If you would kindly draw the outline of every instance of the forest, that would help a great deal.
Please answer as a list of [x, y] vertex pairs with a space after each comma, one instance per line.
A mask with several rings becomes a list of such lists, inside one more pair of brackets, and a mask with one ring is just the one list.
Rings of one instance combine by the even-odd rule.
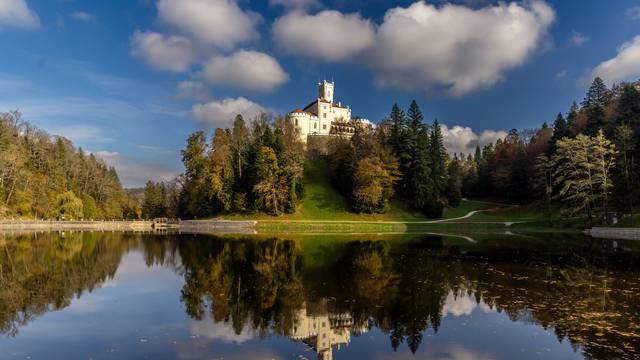
[[[511, 130], [505, 138], [478, 148], [471, 154], [448, 154], [443, 144], [443, 136], [437, 120], [428, 126], [415, 100], [405, 112], [395, 103], [389, 115], [375, 127], [357, 126], [351, 139], [336, 137], [329, 141], [326, 156], [334, 185], [349, 201], [354, 213], [386, 213], [392, 199], [399, 199], [429, 217], [441, 218], [445, 207], [456, 207], [463, 198], [480, 198], [519, 204], [531, 204], [540, 211], [588, 219], [590, 223], [610, 223], [622, 217], [632, 216], [640, 194], [636, 186], [640, 171], [640, 164], [635, 160], [640, 154], [640, 83], [620, 83], [609, 89], [600, 78], [595, 78], [579, 106], [575, 101], [566, 113], [560, 112], [553, 121], [545, 122], [537, 129]], [[237, 116], [231, 129], [216, 129], [210, 140], [202, 130], [191, 135], [182, 153], [185, 174], [172, 183], [147, 183], [142, 209], [144, 216], [206, 217], [226, 213], [262, 212], [274, 215], [295, 212], [304, 192], [303, 174], [306, 155], [296, 130], [283, 117], [270, 121], [265, 114], [247, 124], [241, 116]]]
[[21, 113], [16, 111], [0, 114], [0, 217], [14, 217], [36, 219], [88, 220], [132, 218], [138, 217], [140, 212], [124, 192], [115, 169], [108, 166], [92, 154], [75, 148], [69, 139], [59, 136], [52, 136], [23, 119]]

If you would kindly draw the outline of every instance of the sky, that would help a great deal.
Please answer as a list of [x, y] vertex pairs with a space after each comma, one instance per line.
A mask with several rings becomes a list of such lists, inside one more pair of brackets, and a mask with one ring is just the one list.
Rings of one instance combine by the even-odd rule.
[[317, 81], [335, 80], [335, 100], [351, 106], [353, 114], [377, 122], [387, 116], [394, 102], [405, 108], [415, 98], [429, 123], [436, 119], [444, 125], [446, 147], [452, 152], [467, 151], [504, 135], [504, 131], [539, 127], [544, 121], [552, 122], [558, 112], [566, 112], [573, 100], [580, 102], [593, 76], [601, 76], [607, 84], [640, 79], [640, 2], [636, 0], [598, 1], [507, 1], [259, 0], [0, 0], [0, 111], [19, 110], [28, 121], [52, 134], [62, 135], [116, 167], [125, 187], [141, 186], [148, 180], [169, 180], [181, 171], [180, 150], [190, 132], [228, 126], [237, 112], [250, 118], [261, 110], [277, 116], [307, 104], [317, 96]]

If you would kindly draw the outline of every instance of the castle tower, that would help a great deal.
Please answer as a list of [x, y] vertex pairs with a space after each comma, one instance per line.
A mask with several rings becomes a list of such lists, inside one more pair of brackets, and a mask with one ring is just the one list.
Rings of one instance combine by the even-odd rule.
[[323, 82], [318, 84], [319, 88], [319, 98], [322, 99], [326, 100], [328, 102], [333, 103], [334, 87], [334, 83], [332, 82], [328, 82], [324, 79]]

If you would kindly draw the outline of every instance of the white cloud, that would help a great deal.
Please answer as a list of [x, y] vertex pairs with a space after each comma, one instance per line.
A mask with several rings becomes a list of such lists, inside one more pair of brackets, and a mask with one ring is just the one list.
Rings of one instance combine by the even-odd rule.
[[229, 324], [221, 323], [216, 323], [208, 316], [201, 321], [195, 321], [191, 323], [191, 334], [196, 336], [219, 341], [226, 343], [232, 343], [241, 344], [254, 338], [254, 334], [247, 328], [243, 328], [239, 334], [236, 334], [234, 329]]
[[117, 152], [103, 150], [94, 153], [96, 157], [102, 159], [109, 166], [113, 166], [117, 172], [121, 182], [124, 187], [138, 187], [144, 185], [148, 180], [157, 181], [170, 181], [178, 175], [178, 171], [172, 171], [158, 166], [154, 166], [141, 163], [133, 159], [127, 157]]
[[180, 36], [165, 36], [161, 34], [153, 32], [144, 32], [136, 31], [131, 38], [132, 55], [145, 61], [154, 68], [176, 72], [182, 72], [187, 71], [197, 58], [197, 54], [191, 42], [188, 38]]
[[450, 128], [444, 124], [440, 124], [443, 137], [444, 146], [449, 154], [460, 153], [470, 154], [474, 152], [477, 146], [483, 147], [483, 146], [494, 142], [498, 139], [503, 139], [508, 133], [504, 131], [483, 130], [480, 134], [476, 134], [470, 127], [464, 127], [457, 125]]
[[40, 23], [38, 15], [28, 7], [26, 0], [0, 0], [0, 27], [6, 26], [9, 27], [15, 27], [27, 29], [34, 29], [39, 27]]
[[500, 3], [496, 5], [475, 9], [460, 5], [446, 4], [441, 6], [429, 5], [422, 1], [416, 2], [406, 8], [399, 7], [388, 10], [378, 31], [376, 42], [371, 53], [371, 66], [376, 73], [378, 84], [408, 89], [442, 87], [454, 95], [460, 95], [477, 89], [491, 86], [501, 80], [505, 71], [520, 65], [538, 48], [555, 16], [554, 10], [543, 1], [534, 0], [521, 3]]
[[288, 53], [305, 57], [316, 58], [327, 61], [338, 61], [352, 58], [373, 44], [375, 36], [374, 27], [370, 21], [362, 18], [359, 14], [343, 14], [337, 11], [327, 10], [314, 15], [310, 15], [295, 11], [278, 18], [273, 25], [272, 34], [279, 48]]
[[242, 10], [234, 0], [158, 0], [157, 7], [160, 19], [166, 23], [204, 43], [214, 45], [222, 48], [229, 49], [242, 42], [255, 39], [259, 37], [256, 27], [262, 18], [255, 13]]
[[557, 73], [556, 74], [556, 78], [560, 79], [566, 77], [566, 76], [568, 73], [569, 72], [565, 69], [562, 70]]
[[320, 2], [317, 0], [269, 0], [269, 4], [272, 6], [282, 6], [288, 9], [304, 9], [313, 8], [321, 6]]
[[201, 121], [202, 125], [212, 128], [219, 127], [228, 127], [234, 119], [236, 115], [240, 114], [246, 119], [250, 119], [266, 111], [263, 107], [243, 97], [240, 97], [235, 99], [231, 98], [220, 100], [216, 100], [203, 104], [197, 104], [193, 106], [192, 115]]
[[640, 6], [635, 6], [637, 7], [634, 7], [627, 9], [625, 13], [628, 18], [632, 20], [640, 20]]
[[640, 77], [640, 34], [630, 41], [623, 44], [618, 48], [618, 52], [616, 56], [599, 64], [591, 73], [591, 78], [598, 76], [602, 78], [605, 82], [610, 83], [626, 80], [636, 80], [636, 78]]
[[589, 38], [578, 32], [574, 30], [573, 30], [569, 40], [570, 43], [575, 46], [580, 46], [589, 41]]
[[443, 316], [452, 315], [458, 317], [463, 315], [467, 316], [472, 314], [473, 311], [478, 305], [473, 297], [465, 294], [460, 294], [457, 298], [451, 290], [448, 295], [442, 308], [441, 313]]
[[175, 97], [180, 100], [185, 99], [192, 98], [197, 100], [204, 101], [209, 98], [209, 90], [202, 82], [198, 81], [189, 80], [185, 80], [178, 83], [177, 87], [178, 89], [178, 93]]
[[263, 91], [270, 90], [286, 82], [289, 78], [288, 74], [284, 71], [276, 59], [264, 53], [243, 50], [235, 53], [229, 56], [214, 56], [206, 63], [202, 72], [202, 76], [211, 84], [216, 85], [225, 85], [237, 88]]
[[87, 12], [81, 11], [76, 11], [70, 14], [71, 18], [78, 21], [92, 23], [97, 21], [97, 17], [93, 14]]

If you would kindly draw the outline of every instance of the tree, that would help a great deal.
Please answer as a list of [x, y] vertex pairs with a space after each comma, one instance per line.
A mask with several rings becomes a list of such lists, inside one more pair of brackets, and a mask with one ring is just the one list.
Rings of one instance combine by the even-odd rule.
[[596, 77], [589, 88], [585, 97], [582, 104], [583, 108], [588, 108], [592, 106], [597, 105], [604, 108], [608, 91], [608, 90], [604, 82], [600, 77]]
[[558, 113], [555, 122], [554, 120], [553, 134], [551, 139], [551, 143], [548, 149], [547, 156], [555, 152], [555, 148], [557, 141], [564, 138], [569, 136], [569, 128], [562, 114], [563, 113]]
[[233, 153], [236, 175], [237, 179], [243, 179], [243, 169], [246, 163], [246, 155], [249, 138], [248, 140], [249, 133], [242, 115], [237, 115], [233, 123], [233, 126], [231, 142], [231, 148]]
[[234, 167], [231, 144], [231, 132], [219, 128], [216, 129], [212, 138], [209, 154], [209, 166], [208, 193], [208, 197], [211, 202], [211, 207], [213, 212], [229, 211], [231, 209], [234, 183]]
[[432, 163], [432, 168], [431, 175], [433, 183], [434, 194], [438, 197], [443, 197], [447, 181], [447, 176], [445, 164], [447, 159], [447, 155], [440, 126], [437, 120], [435, 120], [431, 130], [430, 146], [431, 150], [430, 152]]
[[618, 179], [616, 189], [617, 196], [619, 200], [630, 214], [633, 222], [634, 206], [634, 200], [638, 193], [637, 184], [637, 176], [634, 170], [635, 164], [635, 156], [636, 144], [633, 130], [630, 125], [624, 124], [616, 128], [615, 142], [617, 149], [619, 149], [618, 163], [619, 165], [616, 174]]
[[392, 108], [391, 113], [389, 118], [391, 123], [389, 141], [391, 146], [397, 154], [400, 150], [403, 139], [403, 136], [406, 125], [406, 120], [404, 112], [400, 108], [396, 102]]
[[517, 151], [515, 156], [511, 163], [511, 168], [509, 174], [509, 199], [518, 203], [522, 203], [529, 199], [530, 191], [530, 186], [528, 168], [528, 160], [524, 149], [521, 145]]
[[83, 205], [82, 200], [77, 197], [72, 191], [66, 191], [56, 197], [55, 206], [55, 214], [58, 219], [63, 220], [77, 220], [83, 218]]
[[395, 180], [393, 174], [388, 171], [386, 166], [378, 156], [371, 156], [358, 161], [354, 175], [354, 188], [352, 196], [354, 205], [354, 209], [358, 212], [371, 213], [382, 213], [387, 210], [390, 198], [393, 196], [394, 192], [393, 188]]
[[610, 141], [605, 138], [601, 130], [595, 138], [580, 134], [574, 139], [563, 139], [558, 142], [558, 150], [553, 160], [554, 170], [554, 184], [559, 190], [555, 197], [562, 199], [565, 204], [569, 205], [572, 214], [581, 213], [586, 213], [591, 223], [594, 211], [600, 206], [604, 210], [605, 220], [607, 219], [607, 204], [612, 185], [610, 171], [614, 165], [615, 147]]
[[446, 190], [446, 196], [448, 200], [449, 205], [453, 207], [458, 207], [462, 199], [462, 176], [460, 162], [455, 155], [453, 159], [449, 164], [448, 169], [448, 178]]
[[541, 154], [536, 158], [535, 171], [535, 175], [533, 183], [533, 187], [536, 192], [544, 198], [545, 203], [547, 210], [547, 214], [551, 215], [551, 204], [553, 193], [553, 175], [554, 165], [551, 159], [546, 154]]
[[142, 207], [142, 216], [147, 219], [151, 219], [166, 216], [166, 191], [164, 183], [155, 183], [151, 181], [148, 181], [145, 186]]
[[276, 155], [273, 149], [269, 147], [263, 146], [259, 148], [255, 163], [256, 177], [256, 183], [252, 189], [256, 199], [256, 206], [258, 209], [274, 215], [279, 215], [283, 210], [284, 203], [288, 196], [279, 177], [281, 171], [279, 167]]
[[96, 219], [98, 215], [98, 211], [96, 203], [94, 198], [87, 194], [83, 197], [82, 201], [83, 205], [83, 218], [87, 220], [92, 220]]
[[185, 168], [185, 183], [182, 190], [181, 197], [181, 211], [185, 216], [195, 217], [205, 215], [211, 213], [209, 206], [209, 201], [202, 201], [208, 198], [208, 185], [206, 181], [209, 177], [209, 161], [207, 157], [208, 148], [206, 138], [204, 131], [197, 131], [189, 136], [185, 149], [181, 151], [182, 157], [182, 161]]

